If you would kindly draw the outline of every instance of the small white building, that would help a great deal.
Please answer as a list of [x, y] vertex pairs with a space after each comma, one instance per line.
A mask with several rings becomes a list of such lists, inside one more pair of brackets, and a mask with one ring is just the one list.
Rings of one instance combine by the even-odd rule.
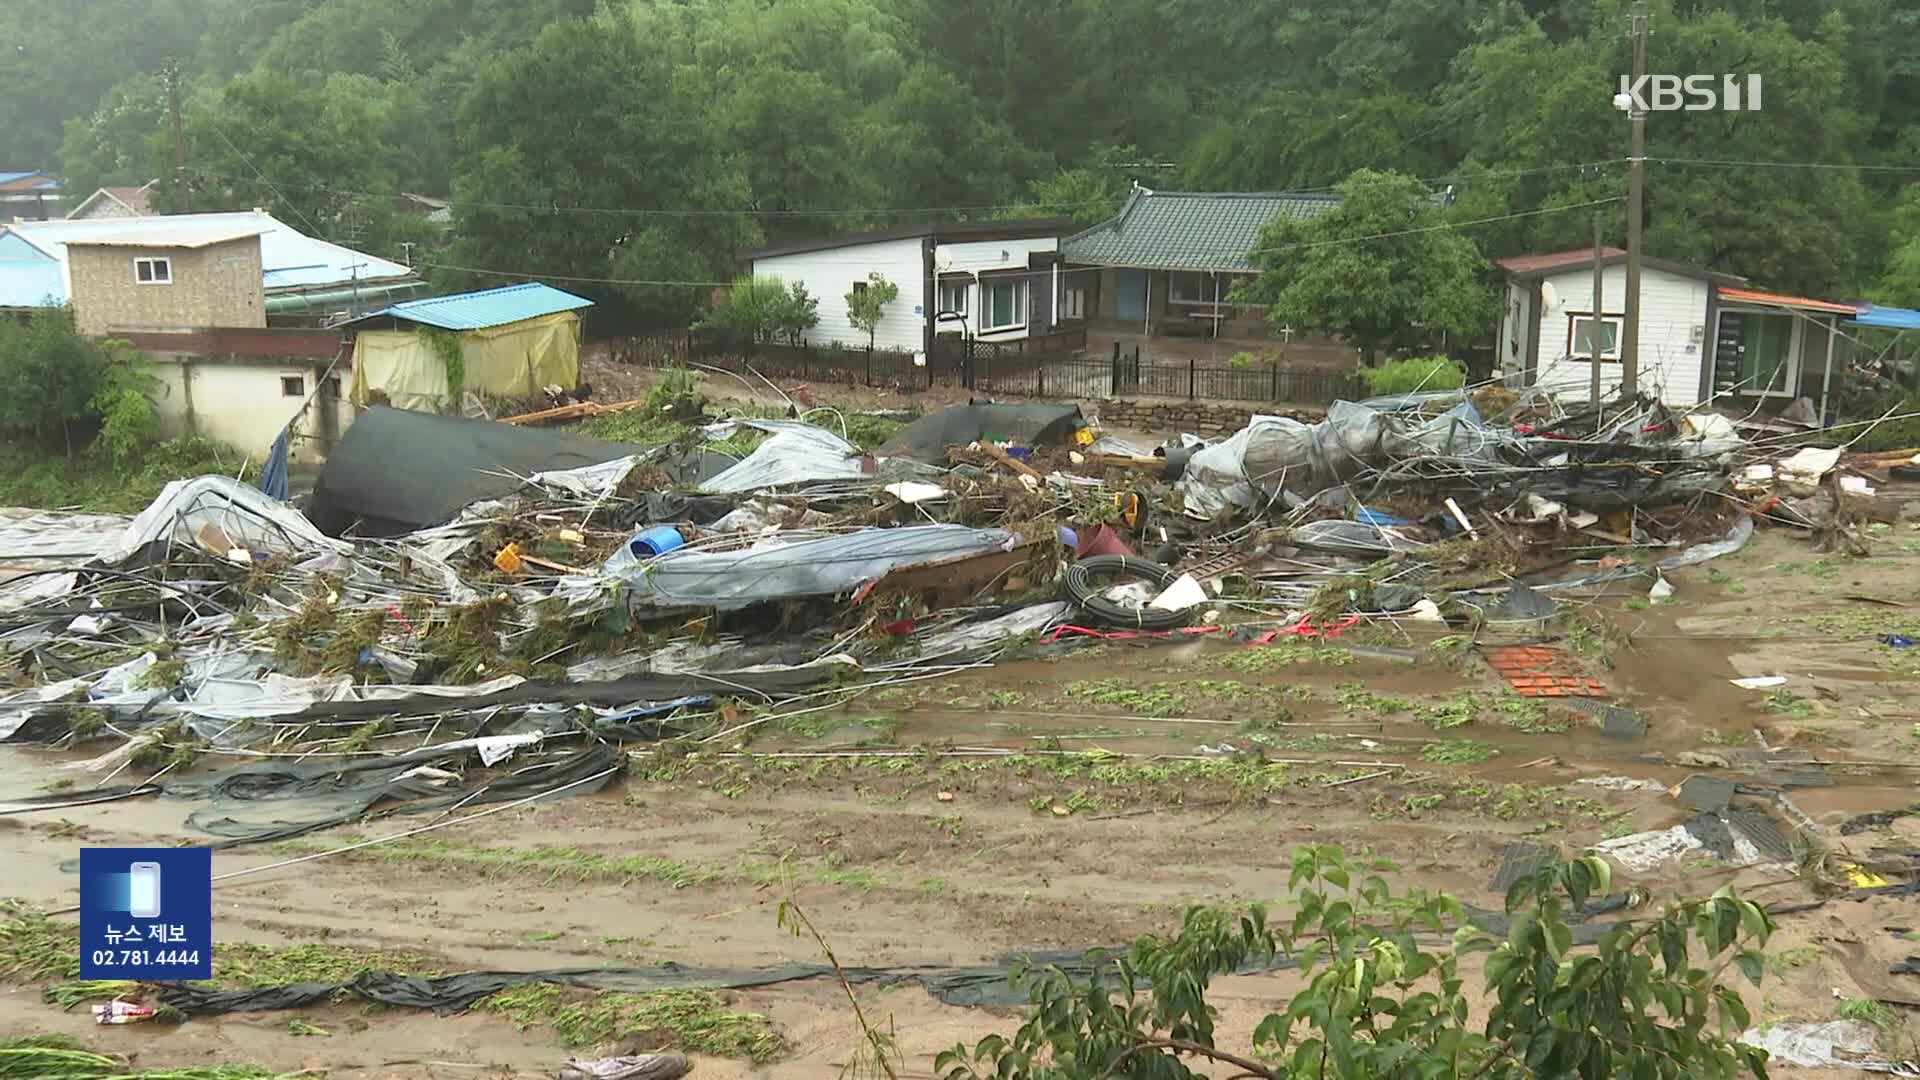
[[[1685, 408], [1712, 401], [1749, 409], [1770, 401], [1782, 405], [1805, 396], [1823, 408], [1847, 362], [1846, 341], [1837, 324], [1860, 312], [1856, 306], [1754, 290], [1745, 278], [1642, 256], [1638, 386], [1672, 407]], [[1585, 249], [1502, 258], [1496, 262], [1506, 273], [1505, 307], [1497, 347], [1496, 372], [1517, 385], [1538, 385], [1568, 395], [1584, 396], [1590, 388], [1594, 363], [1600, 364], [1603, 396], [1619, 392], [1625, 304], [1625, 251], [1601, 248], [1601, 302], [1597, 314], [1593, 302], [1594, 250]]]
[[774, 275], [789, 285], [801, 284], [818, 303], [818, 324], [805, 335], [808, 344], [865, 347], [868, 336], [848, 319], [845, 297], [852, 290], [865, 288], [872, 272], [898, 287], [899, 297], [885, 309], [872, 342], [876, 348], [931, 353], [937, 336], [1007, 343], [1046, 334], [1061, 322], [1062, 263], [1058, 243], [1071, 222], [1047, 220], [927, 224], [778, 245], [742, 253], [753, 275]]

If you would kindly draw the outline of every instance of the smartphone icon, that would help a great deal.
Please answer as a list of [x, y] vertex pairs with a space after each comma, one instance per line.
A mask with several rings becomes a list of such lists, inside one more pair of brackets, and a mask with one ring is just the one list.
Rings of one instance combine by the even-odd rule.
[[129, 911], [134, 918], [154, 918], [159, 916], [161, 909], [161, 868], [158, 862], [133, 862], [130, 867]]

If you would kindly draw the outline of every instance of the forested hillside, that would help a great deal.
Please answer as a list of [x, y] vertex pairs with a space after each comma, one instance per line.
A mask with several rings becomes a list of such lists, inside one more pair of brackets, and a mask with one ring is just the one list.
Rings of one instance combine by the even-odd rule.
[[[1133, 180], [1171, 189], [1326, 189], [1359, 168], [1389, 169], [1456, 188], [1452, 216], [1486, 255], [1588, 242], [1592, 210], [1570, 206], [1623, 195], [1628, 124], [1609, 102], [1629, 61], [1625, 4], [1495, 0], [1221, 4], [1216, 0], [523, 0], [80, 0], [58, 16], [21, 4], [0, 12], [11, 54], [0, 78], [6, 168], [60, 168], [74, 191], [163, 177], [162, 205], [200, 209], [265, 206], [295, 225], [393, 256], [401, 240], [429, 240], [389, 209], [395, 191], [453, 197], [456, 237], [417, 256], [450, 281], [478, 283], [531, 274], [563, 279], [662, 323], [683, 319], [707, 292], [695, 283], [727, 279], [734, 250], [757, 242], [916, 218], [1047, 213], [1097, 221]], [[1920, 92], [1920, 5], [1910, 0], [1736, 0], [1652, 8], [1651, 71], [1762, 74], [1767, 88], [1762, 112], [1655, 113], [1649, 122], [1648, 252], [1706, 264], [1785, 289], [1920, 303]], [[176, 174], [165, 71], [179, 61], [186, 183]], [[1609, 240], [1624, 238], [1624, 208], [1607, 203]]]

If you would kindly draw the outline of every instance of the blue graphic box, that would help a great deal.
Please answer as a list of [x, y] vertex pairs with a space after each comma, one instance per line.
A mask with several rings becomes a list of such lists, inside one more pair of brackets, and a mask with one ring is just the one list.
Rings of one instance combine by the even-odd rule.
[[150, 981], [210, 979], [212, 975], [211, 894], [211, 849], [197, 848], [82, 848], [80, 854], [81, 891], [80, 978]]

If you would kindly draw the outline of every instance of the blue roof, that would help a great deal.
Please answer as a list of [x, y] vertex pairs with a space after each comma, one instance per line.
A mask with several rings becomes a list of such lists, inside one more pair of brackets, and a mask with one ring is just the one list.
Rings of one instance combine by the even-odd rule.
[[474, 330], [507, 324], [551, 314], [593, 306], [593, 301], [535, 282], [479, 291], [404, 302], [352, 321], [357, 322], [389, 317], [452, 330]]
[[41, 252], [17, 236], [0, 231], [0, 308], [34, 308], [57, 306], [64, 302], [65, 288], [62, 264], [57, 260]]
[[[147, 235], [159, 244], [187, 229], [248, 227], [259, 229], [264, 291], [314, 288], [414, 277], [410, 268], [302, 234], [263, 211], [254, 211], [13, 223], [0, 227], [0, 232], [14, 236], [56, 263], [55, 281], [61, 283], [51, 298], [56, 305], [67, 301], [63, 276], [59, 271], [67, 259], [66, 243], [135, 243]], [[0, 279], [16, 277], [22, 264], [0, 259]], [[17, 295], [23, 286], [20, 282], [0, 280], [0, 295]]]
[[1909, 309], [1876, 305], [1869, 305], [1865, 311], [1854, 317], [1851, 321], [1859, 325], [1899, 329], [1920, 329], [1920, 311]]

